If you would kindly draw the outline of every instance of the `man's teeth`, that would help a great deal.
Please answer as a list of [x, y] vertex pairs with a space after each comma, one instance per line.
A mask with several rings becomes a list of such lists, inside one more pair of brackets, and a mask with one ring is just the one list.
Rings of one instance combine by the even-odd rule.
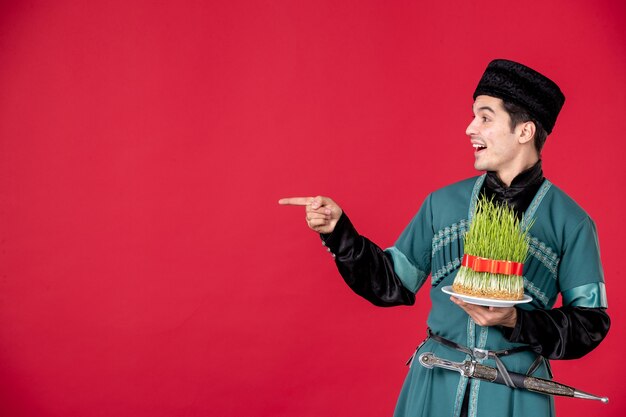
[[473, 147], [477, 150], [485, 149], [487, 147], [482, 145], [477, 144], [473, 144]]

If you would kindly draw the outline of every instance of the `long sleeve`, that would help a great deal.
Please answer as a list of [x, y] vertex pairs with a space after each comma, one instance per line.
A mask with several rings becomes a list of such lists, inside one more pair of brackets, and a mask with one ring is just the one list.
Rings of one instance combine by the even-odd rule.
[[329, 251], [334, 254], [337, 267], [344, 280], [353, 291], [375, 305], [385, 307], [401, 305], [413, 305], [415, 301], [415, 294], [404, 286], [395, 272], [392, 257], [375, 244], [358, 233], [344, 212], [331, 235], [321, 235], [324, 245], [328, 247]]
[[535, 352], [549, 359], [574, 359], [582, 357], [593, 350], [604, 338], [608, 332], [610, 325], [610, 320], [605, 308], [591, 308], [567, 306], [549, 310], [538, 309], [530, 310], [517, 309], [518, 318], [514, 329], [503, 329], [504, 335], [512, 342], [528, 344], [532, 346]]
[[[516, 309], [518, 317], [515, 328], [502, 328], [503, 334], [509, 341], [531, 345], [536, 353], [550, 359], [572, 359], [579, 358], [592, 351], [605, 338], [610, 326], [610, 320], [606, 310], [606, 302], [600, 294], [604, 294], [603, 286], [595, 282], [588, 285], [595, 290], [581, 291], [576, 288], [587, 288], [585, 278], [594, 277], [602, 282], [602, 275], [595, 226], [588, 217], [575, 230], [559, 267], [560, 285], [568, 289], [563, 293], [564, 307], [546, 310], [542, 309], [528, 310], [521, 308]], [[507, 188], [494, 173], [488, 173], [483, 191], [487, 197], [507, 204], [519, 214], [524, 213], [544, 180], [540, 160], [536, 165], [520, 174]], [[581, 259], [587, 260], [584, 264], [576, 263]]]

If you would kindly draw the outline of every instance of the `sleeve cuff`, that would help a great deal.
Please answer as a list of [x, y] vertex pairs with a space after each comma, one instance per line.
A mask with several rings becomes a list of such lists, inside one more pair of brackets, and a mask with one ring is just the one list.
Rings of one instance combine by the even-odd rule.
[[518, 342], [523, 324], [523, 318], [526, 312], [522, 309], [516, 307], [517, 313], [516, 323], [513, 328], [507, 327], [501, 327], [501, 330], [505, 338], [509, 341], [514, 343]]
[[328, 251], [333, 257], [338, 256], [347, 251], [350, 251], [354, 246], [359, 235], [347, 215], [343, 212], [336, 225], [332, 233], [328, 234], [319, 234], [322, 241], [322, 245], [326, 246]]

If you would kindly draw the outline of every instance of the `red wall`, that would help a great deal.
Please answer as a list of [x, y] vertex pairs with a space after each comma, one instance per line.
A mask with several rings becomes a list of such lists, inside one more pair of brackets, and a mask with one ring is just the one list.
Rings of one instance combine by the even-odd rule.
[[471, 94], [488, 60], [498, 57], [520, 60], [558, 80], [568, 99], [543, 155], [546, 175], [583, 205], [598, 223], [613, 327], [605, 343], [581, 361], [555, 363], [557, 379], [588, 391], [612, 397], [610, 405], [570, 399], [556, 401], [561, 416], [624, 416], [624, 310], [619, 308], [626, 287], [621, 269], [625, 175], [626, 7], [623, 1], [531, 0], [504, 7], [503, 2], [343, 1], [203, 1], [173, 2], [5, 1], [0, 4], [0, 416], [390, 416], [407, 369], [402, 364], [423, 337], [429, 301], [424, 291], [413, 308], [377, 309], [352, 294], [343, 283], [317, 237], [306, 229], [303, 210], [276, 205], [280, 196], [328, 194], [342, 204], [362, 233], [384, 246], [391, 245], [430, 190], [474, 174], [472, 150], [464, 132], [471, 115]]

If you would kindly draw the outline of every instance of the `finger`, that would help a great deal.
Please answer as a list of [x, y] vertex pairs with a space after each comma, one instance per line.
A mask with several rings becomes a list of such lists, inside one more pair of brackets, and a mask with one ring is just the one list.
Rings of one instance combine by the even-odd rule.
[[463, 308], [468, 309], [468, 308], [471, 309], [473, 305], [466, 302], [456, 297], [452, 296], [450, 298], [454, 303]]
[[313, 198], [310, 204], [312, 209], [318, 209], [322, 206], [323, 202], [322, 197], [320, 196], [316, 196], [318, 197]]
[[330, 216], [325, 214], [311, 212], [307, 212], [306, 219], [308, 220], [319, 219], [330, 220]]
[[278, 204], [283, 205], [288, 205], [305, 206], [310, 205], [313, 199], [312, 197], [292, 197], [290, 198], [283, 198], [278, 201]]
[[329, 198], [321, 196], [317, 196], [312, 199], [311, 203], [310, 203], [312, 208], [315, 209], [326, 207], [332, 204], [334, 202]]
[[322, 208], [315, 209], [310, 206], [307, 206], [306, 211], [307, 214], [312, 213], [330, 216], [331, 212], [332, 213], [331, 209], [324, 207], [320, 207]]
[[481, 306], [476, 304], [469, 303], [457, 298], [453, 297], [453, 302], [467, 310], [477, 312], [483, 312], [488, 310], [488, 307]]
[[307, 221], [310, 227], [315, 227], [324, 226], [328, 224], [328, 220], [324, 219], [311, 219]]

